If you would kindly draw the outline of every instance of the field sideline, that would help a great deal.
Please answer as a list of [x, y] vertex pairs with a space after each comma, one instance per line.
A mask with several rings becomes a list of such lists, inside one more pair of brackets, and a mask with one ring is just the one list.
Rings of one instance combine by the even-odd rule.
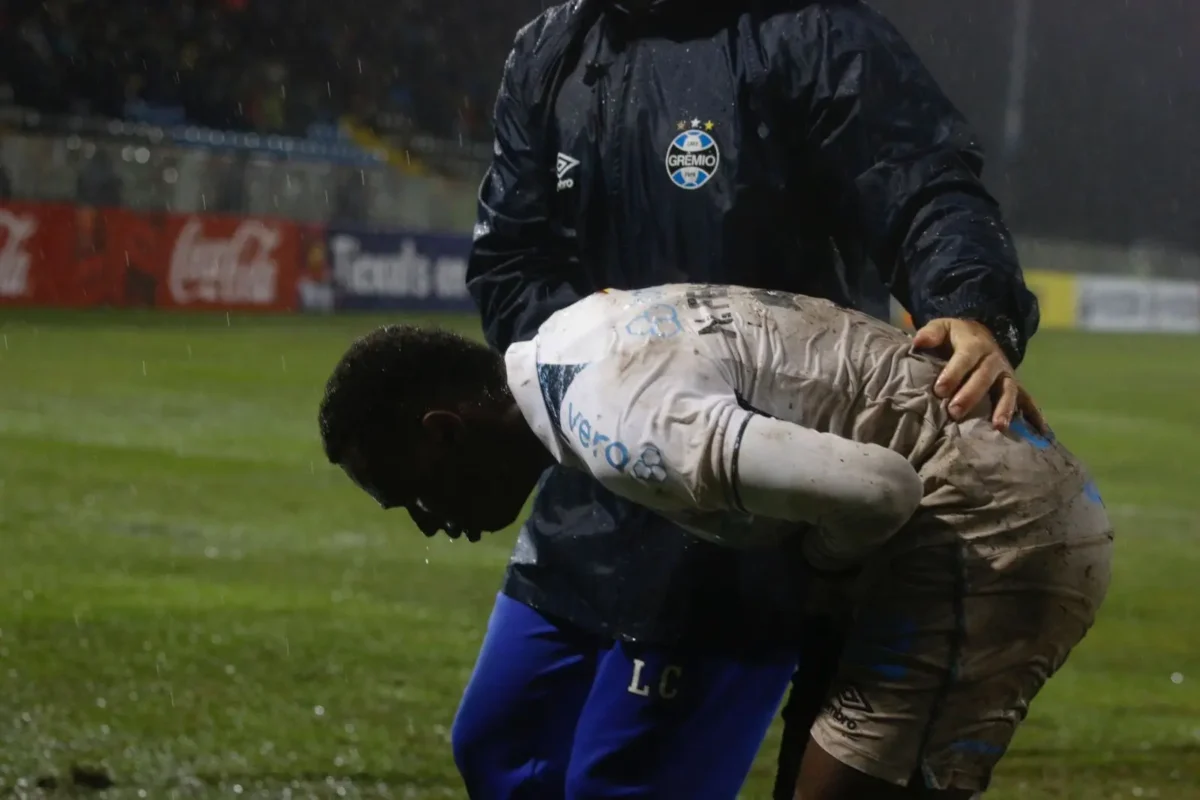
[[[426, 539], [410, 528], [404, 513], [383, 514], [322, 459], [314, 414], [326, 375], [352, 336], [381, 321], [377, 318], [174, 316], [128, 313], [76, 314], [4, 310], [0, 323], [0, 796], [35, 797], [39, 778], [53, 796], [76, 796], [70, 768], [84, 767], [91, 783], [116, 782], [104, 797], [462, 797], [447, 744], [453, 711], [470, 668], [510, 548], [511, 533], [475, 545]], [[1060, 436], [1090, 463], [1118, 524], [1118, 560], [1113, 590], [1094, 633], [1040, 697], [987, 799], [1200, 798], [1200, 338], [1046, 333], [1036, 339], [1024, 374]], [[742, 797], [769, 798], [777, 730], [761, 756]], [[441, 318], [467, 331], [469, 320]]]

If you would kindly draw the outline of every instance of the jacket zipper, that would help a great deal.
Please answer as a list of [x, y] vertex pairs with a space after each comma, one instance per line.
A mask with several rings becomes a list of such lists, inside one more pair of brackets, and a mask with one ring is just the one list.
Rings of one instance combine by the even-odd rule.
[[604, 160], [610, 164], [610, 179], [607, 186], [610, 218], [616, 223], [613, 227], [614, 235], [618, 235], [618, 270], [623, 286], [632, 286], [630, 270], [633, 260], [629, 245], [630, 235], [617, 233], [624, 229], [629, 211], [627, 193], [623, 191], [624, 173], [622, 133], [629, 87], [628, 75], [631, 68], [636, 39], [632, 39], [626, 43], [620, 58], [614, 66], [620, 66], [618, 95], [615, 110], [609, 108], [610, 71], [605, 71], [599, 78], [597, 87], [600, 92], [601, 123], [600, 128], [607, 140], [604, 150], [608, 155]]

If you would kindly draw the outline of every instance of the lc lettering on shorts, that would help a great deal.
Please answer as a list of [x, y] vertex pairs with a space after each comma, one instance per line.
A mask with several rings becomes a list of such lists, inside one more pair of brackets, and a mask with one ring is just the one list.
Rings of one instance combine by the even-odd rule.
[[[678, 694], [678, 680], [682, 674], [682, 668], [675, 665], [668, 665], [663, 668], [656, 685], [657, 696], [665, 700], [674, 699]], [[628, 693], [644, 697], [651, 697], [652, 689], [651, 683], [644, 674], [647, 663], [641, 659], [634, 659], [630, 682], [627, 688]]]

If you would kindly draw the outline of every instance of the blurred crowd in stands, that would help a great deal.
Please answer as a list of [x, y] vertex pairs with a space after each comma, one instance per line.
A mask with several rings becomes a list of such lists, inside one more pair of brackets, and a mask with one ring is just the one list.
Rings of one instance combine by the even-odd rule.
[[540, 0], [485, 2], [475, 0], [299, 0], [0, 0], [0, 102], [49, 112], [141, 120], [158, 124], [191, 124], [219, 129], [305, 135], [310, 125], [334, 122], [347, 111], [372, 126], [396, 133], [419, 132], [447, 138], [487, 140], [490, 109], [503, 62], [517, 28], [541, 10]]

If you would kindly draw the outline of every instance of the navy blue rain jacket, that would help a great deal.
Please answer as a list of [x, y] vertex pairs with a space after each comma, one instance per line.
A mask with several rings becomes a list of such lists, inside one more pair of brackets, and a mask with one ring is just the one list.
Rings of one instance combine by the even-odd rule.
[[[677, 0], [577, 0], [548, 10], [519, 32], [505, 68], [495, 110], [495, 158], [483, 182], [467, 281], [492, 347], [530, 338], [551, 313], [602, 287], [634, 288], [679, 281], [726, 283], [800, 292], [855, 306], [879, 277], [919, 323], [937, 317], [972, 318], [986, 323], [1016, 364], [1039, 321], [1036, 300], [1026, 288], [1000, 209], [981, 183], [982, 152], [965, 122], [894, 28], [869, 6], [855, 0], [716, 0], [700, 3]], [[799, 630], [804, 568], [796, 551], [734, 552], [695, 539], [606, 492], [584, 475], [552, 468], [543, 479], [532, 516], [521, 532], [503, 589], [512, 597], [589, 630], [625, 639], [745, 646], [789, 641]]]

